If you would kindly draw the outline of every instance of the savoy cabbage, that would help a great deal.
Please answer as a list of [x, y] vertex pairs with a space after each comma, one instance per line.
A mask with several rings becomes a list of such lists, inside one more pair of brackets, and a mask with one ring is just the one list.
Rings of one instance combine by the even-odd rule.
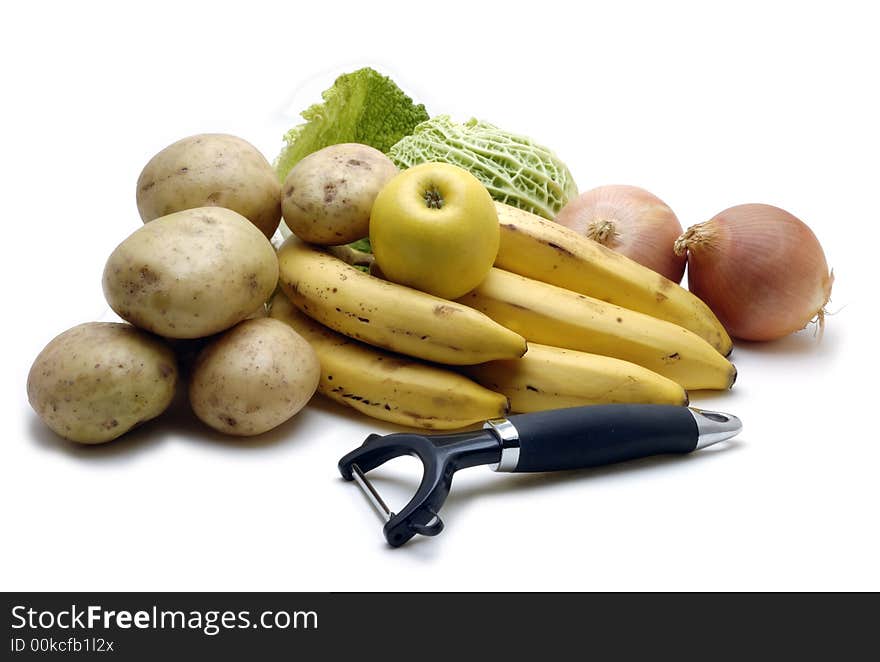
[[466, 169], [482, 182], [494, 199], [550, 219], [573, 197], [577, 195], [577, 186], [567, 166], [549, 149], [526, 137], [510, 133], [488, 123], [472, 119], [464, 123], [455, 123], [448, 115], [439, 115], [417, 125], [412, 134], [401, 138], [387, 153], [401, 170], [425, 162], [446, 162]]

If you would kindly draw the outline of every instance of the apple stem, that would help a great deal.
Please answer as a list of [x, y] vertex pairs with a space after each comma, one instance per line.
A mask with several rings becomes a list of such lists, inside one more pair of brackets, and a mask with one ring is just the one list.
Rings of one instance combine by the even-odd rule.
[[428, 207], [434, 209], [440, 209], [443, 207], [444, 201], [442, 196], [436, 187], [432, 187], [424, 192], [424, 199]]

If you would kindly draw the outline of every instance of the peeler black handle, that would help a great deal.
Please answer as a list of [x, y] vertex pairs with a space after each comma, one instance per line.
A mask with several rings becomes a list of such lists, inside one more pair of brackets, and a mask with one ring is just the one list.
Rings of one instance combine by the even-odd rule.
[[[385, 521], [383, 529], [388, 544], [398, 547], [417, 534], [432, 536], [444, 529], [438, 513], [449, 492], [453, 476], [458, 469], [489, 464], [495, 471], [514, 472], [557, 471], [597, 466], [661, 454], [684, 454], [732, 438], [743, 428], [739, 419], [729, 414], [679, 406], [614, 404], [579, 407], [518, 415], [486, 421], [481, 430], [429, 435], [402, 433], [369, 436], [362, 445], [344, 456], [338, 466], [343, 479], [357, 481]], [[422, 461], [423, 469], [422, 480], [414, 496], [398, 513], [392, 512], [366, 477], [367, 472], [400, 455], [414, 455]]]
[[615, 405], [586, 406], [511, 416], [508, 420], [516, 430], [519, 442], [519, 455], [515, 464], [507, 469], [517, 472], [536, 472], [575, 469], [608, 464], [661, 454], [692, 452], [697, 447], [700, 436], [697, 417], [701, 414], [683, 406], [661, 405]]

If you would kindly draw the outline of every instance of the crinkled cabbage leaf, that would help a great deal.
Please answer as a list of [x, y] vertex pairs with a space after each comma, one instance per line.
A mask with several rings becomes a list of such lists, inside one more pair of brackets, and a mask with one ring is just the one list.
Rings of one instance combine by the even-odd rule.
[[282, 181], [297, 162], [308, 155], [330, 145], [353, 142], [369, 145], [385, 153], [401, 138], [411, 133], [415, 126], [429, 117], [423, 104], [416, 104], [389, 78], [368, 67], [338, 77], [332, 87], [322, 93], [323, 103], [313, 105], [301, 113], [306, 122], [291, 129], [284, 137], [286, 143], [275, 163], [276, 170]]
[[494, 199], [542, 216], [551, 220], [568, 200], [577, 195], [577, 187], [567, 166], [549, 149], [526, 137], [510, 133], [488, 123], [472, 119], [464, 123], [456, 123], [445, 115], [439, 115], [416, 126], [412, 134], [401, 138], [387, 154], [402, 169], [426, 162], [446, 162], [466, 169], [484, 184]]

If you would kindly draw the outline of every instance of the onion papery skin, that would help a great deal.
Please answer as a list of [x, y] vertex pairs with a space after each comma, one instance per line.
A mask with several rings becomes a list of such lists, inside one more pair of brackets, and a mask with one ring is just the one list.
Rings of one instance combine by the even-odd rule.
[[555, 218], [557, 222], [659, 273], [677, 283], [681, 281], [686, 266], [686, 258], [675, 254], [673, 244], [682, 231], [681, 224], [672, 210], [660, 199], [645, 189], [627, 185], [605, 185], [583, 193], [569, 202]]
[[833, 280], [822, 248], [817, 238], [807, 225], [785, 210], [767, 204], [745, 204], [726, 209], [708, 221], [689, 228], [676, 242], [676, 252], [687, 253], [689, 289], [712, 309], [731, 336], [744, 340], [765, 341], [777, 339], [802, 329], [815, 319], [823, 327], [825, 306], [830, 299]]

